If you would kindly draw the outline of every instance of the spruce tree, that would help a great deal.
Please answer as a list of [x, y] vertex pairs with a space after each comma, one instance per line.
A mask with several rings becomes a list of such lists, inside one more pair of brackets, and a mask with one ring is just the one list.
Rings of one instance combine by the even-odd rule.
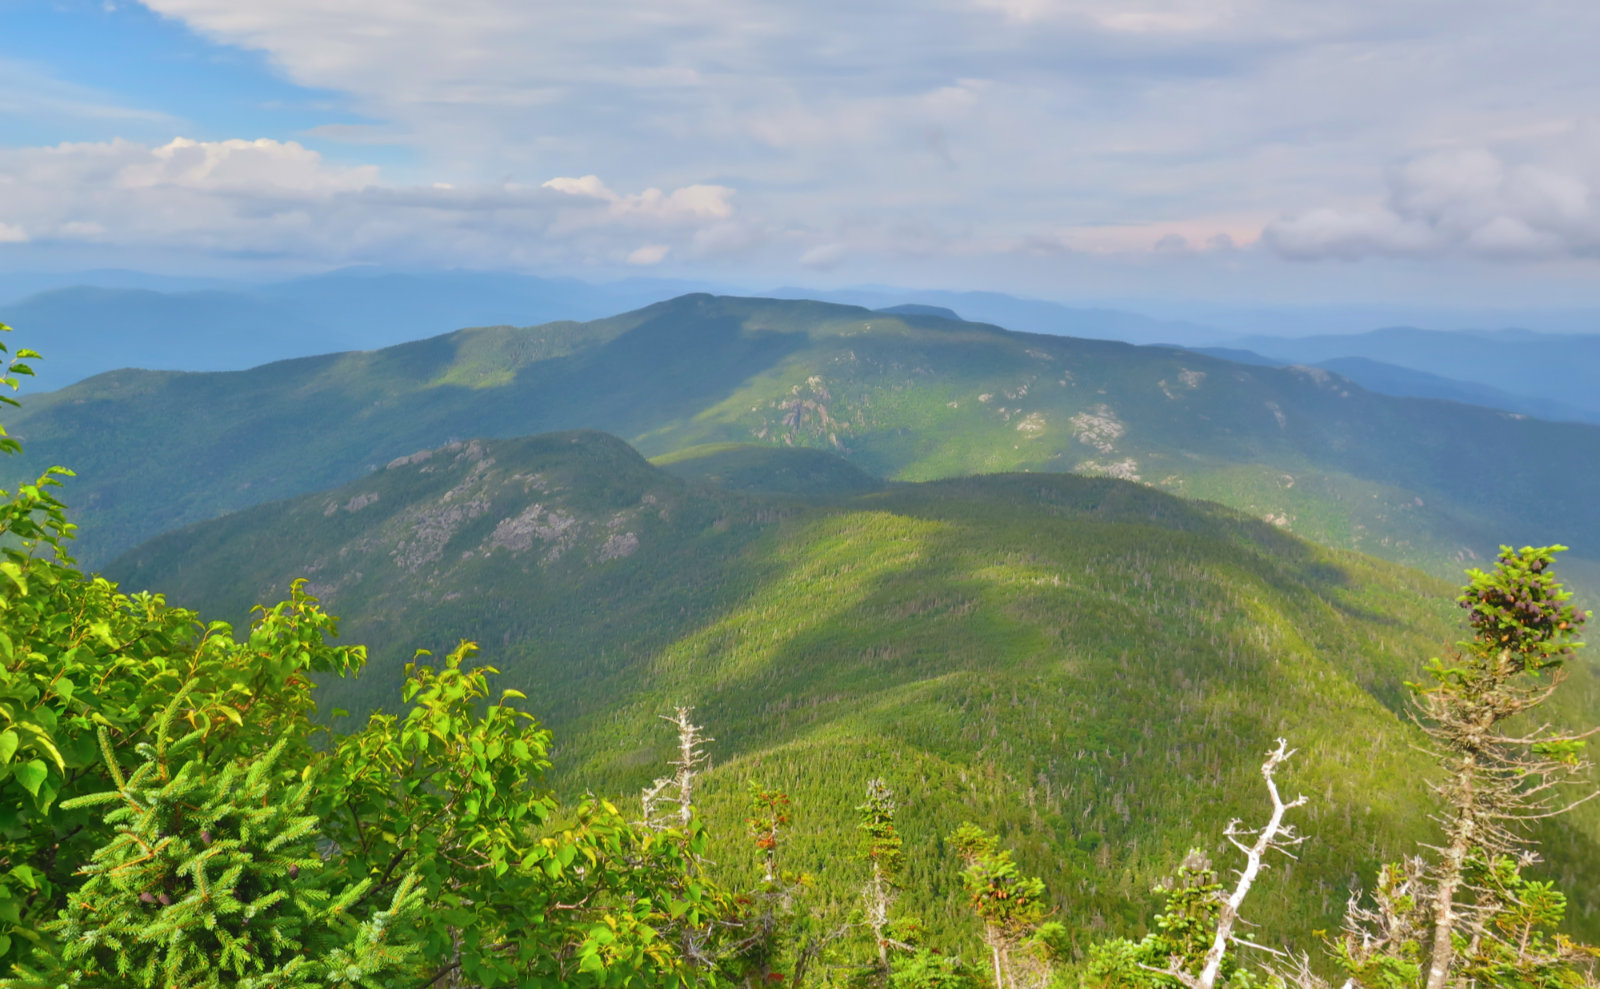
[[135, 986], [145, 989], [310, 989], [314, 986], [383, 987], [385, 978], [402, 970], [415, 950], [396, 921], [419, 906], [419, 889], [411, 877], [400, 884], [387, 906], [359, 924], [345, 918], [345, 910], [367, 890], [367, 881], [340, 890], [323, 881], [323, 860], [317, 849], [316, 816], [306, 813], [313, 777], [299, 778], [279, 765], [287, 741], [281, 740], [249, 764], [234, 762], [213, 773], [195, 754], [207, 731], [205, 724], [173, 739], [188, 690], [175, 697], [161, 717], [154, 742], [137, 746], [144, 762], [124, 777], [106, 731], [100, 731], [101, 746], [116, 789], [68, 801], [79, 806], [110, 806], [104, 818], [115, 834], [79, 872], [86, 878], [68, 897], [67, 909], [47, 929], [62, 947], [58, 956], [38, 951], [35, 965], [0, 983], [4, 989]]
[[[1525, 906], [1513, 891], [1523, 888], [1515, 875], [1496, 878], [1533, 860], [1528, 824], [1561, 811], [1556, 799], [1560, 783], [1581, 779], [1588, 766], [1581, 754], [1586, 734], [1507, 730], [1505, 723], [1541, 705], [1556, 688], [1576, 647], [1575, 634], [1587, 617], [1568, 603], [1571, 596], [1549, 572], [1554, 556], [1563, 546], [1504, 548], [1493, 572], [1472, 571], [1459, 603], [1467, 611], [1474, 638], [1460, 644], [1447, 661], [1436, 659], [1426, 669], [1432, 683], [1417, 690], [1422, 721], [1447, 773], [1436, 788], [1446, 803], [1445, 840], [1436, 869], [1427, 989], [1443, 989], [1472, 965], [1471, 948], [1482, 944], [1506, 911]], [[1464, 937], [1470, 957], [1457, 962], [1457, 940]], [[1474, 872], [1491, 879], [1474, 882]]]
[[[1031, 963], [1037, 959], [1018, 957], [1018, 948], [1044, 949], [1038, 935], [1051, 911], [1045, 896], [1045, 885], [1041, 879], [1023, 874], [1014, 862], [1010, 851], [1000, 849], [998, 838], [967, 822], [951, 835], [950, 839], [966, 865], [961, 878], [974, 911], [983, 924], [984, 943], [990, 948], [996, 989], [1017, 989], [1019, 981], [1044, 981], [1048, 976], [1047, 967]], [[1018, 979], [1018, 967], [1025, 970], [1026, 979]]]
[[[1370, 903], [1352, 901], [1342, 933], [1333, 940], [1334, 955], [1354, 983], [1374, 989], [1419, 985], [1431, 989], [1480, 984], [1538, 987], [1578, 984], [1592, 969], [1597, 952], [1557, 932], [1565, 912], [1565, 897], [1550, 884], [1529, 879], [1522, 872], [1537, 862], [1531, 826], [1594, 796], [1564, 797], [1566, 785], [1588, 781], [1590, 765], [1583, 752], [1586, 739], [1600, 729], [1567, 733], [1529, 720], [1557, 689], [1577, 648], [1576, 634], [1588, 616], [1570, 604], [1570, 595], [1551, 573], [1554, 557], [1564, 546], [1503, 548], [1493, 571], [1472, 570], [1458, 602], [1467, 611], [1472, 637], [1426, 667], [1426, 681], [1413, 684], [1417, 718], [1444, 772], [1432, 786], [1441, 799], [1443, 835], [1432, 862], [1419, 858], [1385, 867]], [[1303, 964], [1301, 982], [1312, 982]]]

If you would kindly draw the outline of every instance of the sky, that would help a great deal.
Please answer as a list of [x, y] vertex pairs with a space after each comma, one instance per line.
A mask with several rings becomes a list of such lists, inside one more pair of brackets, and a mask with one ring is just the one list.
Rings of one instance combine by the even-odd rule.
[[1219, 302], [1395, 302], [1573, 306], [1600, 304], [1600, 77], [1592, 68], [1600, 5], [1588, 0], [779, 0], [451, 0], [104, 0], [0, 0], [0, 270], [60, 270], [107, 267], [259, 279], [354, 265], [505, 270], [605, 279], [641, 275], [754, 285], [879, 283], [1017, 292], [1050, 298], [1198, 299]]

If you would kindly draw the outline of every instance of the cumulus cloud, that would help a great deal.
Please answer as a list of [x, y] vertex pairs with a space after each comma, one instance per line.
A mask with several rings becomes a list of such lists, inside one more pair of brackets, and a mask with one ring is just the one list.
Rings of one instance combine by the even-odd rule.
[[1600, 211], [1595, 200], [1596, 179], [1600, 177], [1600, 157], [1586, 172], [1578, 162], [1561, 169], [1534, 163], [1513, 163], [1483, 148], [1433, 153], [1413, 160], [1392, 171], [1387, 196], [1380, 204], [1350, 208], [1321, 207], [1269, 223], [1262, 238], [1284, 256], [1302, 259], [1337, 258], [1350, 260], [1370, 256], [1428, 256], [1455, 254], [1495, 258], [1551, 258], [1600, 254]]
[[696, 184], [683, 187], [668, 193], [653, 187], [633, 195], [621, 195], [611, 190], [595, 174], [578, 178], [559, 177], [543, 182], [543, 187], [571, 196], [606, 203], [605, 217], [610, 220], [636, 218], [669, 222], [726, 219], [733, 214], [731, 199], [735, 190], [724, 186]]
[[660, 244], [653, 244], [640, 247], [629, 253], [626, 260], [630, 264], [644, 266], [659, 264], [671, 250], [670, 245]]
[[[384, 183], [377, 167], [337, 165], [295, 142], [230, 140], [210, 142], [179, 138], [157, 147], [119, 140], [0, 151], [0, 241], [83, 241], [131, 247], [154, 246], [238, 254], [290, 255], [318, 261], [406, 260], [435, 263], [535, 261], [556, 257], [648, 264], [662, 262], [677, 242], [692, 244], [697, 232], [737, 221], [728, 186], [691, 185], [668, 191], [614, 192], [595, 176], [554, 179], [539, 188], [505, 184], [404, 186]], [[658, 237], [640, 248], [640, 232]]]
[[1437, 245], [1432, 231], [1423, 224], [1407, 221], [1390, 210], [1379, 207], [1367, 209], [1318, 208], [1296, 216], [1275, 221], [1263, 229], [1263, 240], [1281, 254], [1298, 259], [1312, 259], [1324, 257], [1354, 260], [1372, 254], [1415, 255], [1431, 251]]
[[212, 192], [251, 195], [274, 194], [325, 195], [375, 186], [379, 172], [375, 167], [333, 168], [325, 164], [321, 155], [293, 141], [283, 142], [267, 139], [202, 142], [179, 137], [142, 155], [130, 158], [117, 170], [116, 183], [123, 189], [178, 188]]

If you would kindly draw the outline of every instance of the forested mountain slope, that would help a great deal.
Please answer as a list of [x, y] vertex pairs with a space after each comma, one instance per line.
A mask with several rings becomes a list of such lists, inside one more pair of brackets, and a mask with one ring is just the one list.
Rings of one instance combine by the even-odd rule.
[[1315, 540], [1453, 573], [1462, 561], [1486, 558], [1500, 542], [1567, 543], [1574, 575], [1600, 554], [1600, 427], [1543, 422], [1455, 404], [1374, 395], [1322, 370], [1247, 367], [1179, 350], [1013, 333], [995, 327], [924, 316], [895, 316], [839, 305], [693, 295], [606, 320], [464, 331], [387, 349], [282, 362], [244, 372], [199, 374], [115, 372], [34, 400], [15, 420], [32, 469], [46, 462], [69, 464], [85, 475], [66, 495], [83, 527], [82, 552], [91, 565], [160, 532], [224, 512], [358, 478], [397, 456], [467, 436], [524, 434], [558, 428], [597, 428], [620, 435], [650, 456], [723, 441], [824, 448], [883, 478], [915, 480], [997, 471], [1072, 471], [1137, 479], [1179, 494], [1218, 500]]
[[[1427, 832], [1428, 807], [1418, 788], [1429, 767], [1401, 710], [1402, 682], [1453, 635], [1449, 586], [1381, 561], [1315, 546], [1241, 513], [1110, 478], [1013, 474], [855, 491], [844, 464], [839, 485], [808, 484], [806, 497], [764, 491], [755, 474], [818, 477], [818, 453], [770, 450], [755, 462], [715, 450], [702, 477], [737, 468], [743, 490], [732, 491], [656, 469], [612, 436], [580, 431], [512, 440], [471, 441], [413, 454], [335, 490], [262, 506], [161, 537], [115, 560], [108, 574], [220, 617], [241, 618], [251, 602], [276, 599], [300, 575], [344, 618], [344, 639], [372, 644], [373, 660], [362, 681], [338, 683], [323, 702], [355, 709], [392, 692], [411, 650], [473, 638], [556, 731], [558, 772], [572, 785], [629, 793], [659, 774], [673, 742], [659, 715], [688, 703], [713, 737], [714, 769], [699, 794], [726, 844], [712, 857], [739, 869], [744, 780], [755, 778], [790, 791], [796, 803], [793, 867], [813, 870], [845, 910], [854, 894], [839, 877], [864, 779], [883, 774], [900, 796], [915, 906], [937, 929], [958, 929], [966, 912], [943, 836], [964, 818], [999, 826], [1028, 869], [1047, 875], [1063, 916], [1084, 931], [1141, 929], [1153, 904], [1146, 891], [1194, 843], [1220, 853], [1226, 820], [1261, 814], [1260, 756], [1280, 734], [1301, 748], [1284, 786], [1311, 795], [1302, 860], [1264, 885], [1254, 914], [1271, 936], [1333, 923], [1357, 869], [1408, 849]], [[1586, 888], [1600, 878], [1600, 830], [1593, 815], [1565, 820], [1544, 849], [1566, 888]], [[1576, 705], [1593, 710], [1600, 693], [1586, 665], [1569, 690]]]

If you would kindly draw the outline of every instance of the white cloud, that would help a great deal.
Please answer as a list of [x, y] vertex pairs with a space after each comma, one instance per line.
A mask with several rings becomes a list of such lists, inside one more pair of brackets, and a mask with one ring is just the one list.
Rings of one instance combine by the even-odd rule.
[[734, 213], [731, 201], [734, 191], [728, 187], [711, 185], [691, 185], [666, 193], [656, 188], [649, 188], [640, 193], [626, 196], [615, 193], [595, 175], [587, 175], [580, 178], [558, 177], [544, 182], [542, 186], [570, 196], [602, 201], [607, 204], [606, 217], [613, 219], [636, 217], [670, 222], [718, 219], [726, 219]]
[[580, 178], [559, 177], [546, 181], [543, 186], [569, 195], [580, 196], [614, 202], [618, 198], [597, 176], [588, 175]]
[[[0, 150], [0, 241], [45, 240], [86, 241], [132, 249], [154, 246], [209, 252], [298, 256], [307, 260], [338, 263], [379, 260], [437, 263], [541, 263], [553, 258], [657, 264], [679, 243], [692, 244], [697, 234], [719, 225], [738, 224], [728, 186], [690, 185], [670, 191], [614, 192], [596, 177], [552, 180], [546, 187], [437, 183], [409, 187], [385, 183], [376, 167], [336, 165], [297, 143], [266, 140], [204, 142], [180, 138], [155, 147], [124, 141]], [[638, 247], [640, 231], [653, 236], [645, 247]]]
[[1370, 254], [1413, 255], [1427, 252], [1434, 246], [1432, 232], [1422, 224], [1408, 223], [1391, 211], [1379, 208], [1345, 210], [1320, 207], [1291, 218], [1275, 221], [1264, 228], [1263, 239], [1280, 253], [1298, 259], [1312, 259], [1324, 257], [1354, 260]]
[[829, 242], [814, 246], [803, 252], [799, 258], [799, 263], [805, 267], [820, 270], [825, 270], [833, 268], [843, 261], [848, 252], [846, 245], [835, 242]]
[[1459, 254], [1478, 257], [1540, 259], [1593, 256], [1600, 252], [1600, 205], [1596, 201], [1596, 180], [1600, 178], [1600, 156], [1587, 163], [1569, 158], [1566, 170], [1529, 162], [1514, 163], [1483, 148], [1432, 153], [1412, 160], [1391, 173], [1387, 198], [1380, 204], [1344, 208], [1322, 207], [1272, 222], [1263, 231], [1263, 239], [1284, 255], [1300, 259]]
[[667, 255], [671, 249], [669, 245], [661, 244], [653, 244], [639, 247], [627, 255], [627, 263], [634, 265], [646, 266], [660, 263]]
[[[1110, 31], [1136, 33], [1186, 33], [1212, 29], [1249, 16], [1261, 16], [1264, 4], [1213, 0], [976, 0], [980, 7], [998, 10], [1008, 17], [1025, 22], [1049, 19], [1083, 19]], [[1278, 4], [1280, 10], [1290, 5]]]
[[24, 229], [19, 226], [0, 222], [0, 243], [26, 243], [30, 238]]
[[323, 195], [366, 188], [377, 184], [378, 170], [372, 166], [341, 168], [326, 166], [320, 155], [295, 142], [280, 142], [268, 139], [201, 142], [179, 137], [120, 167], [115, 181], [123, 189], [176, 188], [256, 195], [274, 193]]

